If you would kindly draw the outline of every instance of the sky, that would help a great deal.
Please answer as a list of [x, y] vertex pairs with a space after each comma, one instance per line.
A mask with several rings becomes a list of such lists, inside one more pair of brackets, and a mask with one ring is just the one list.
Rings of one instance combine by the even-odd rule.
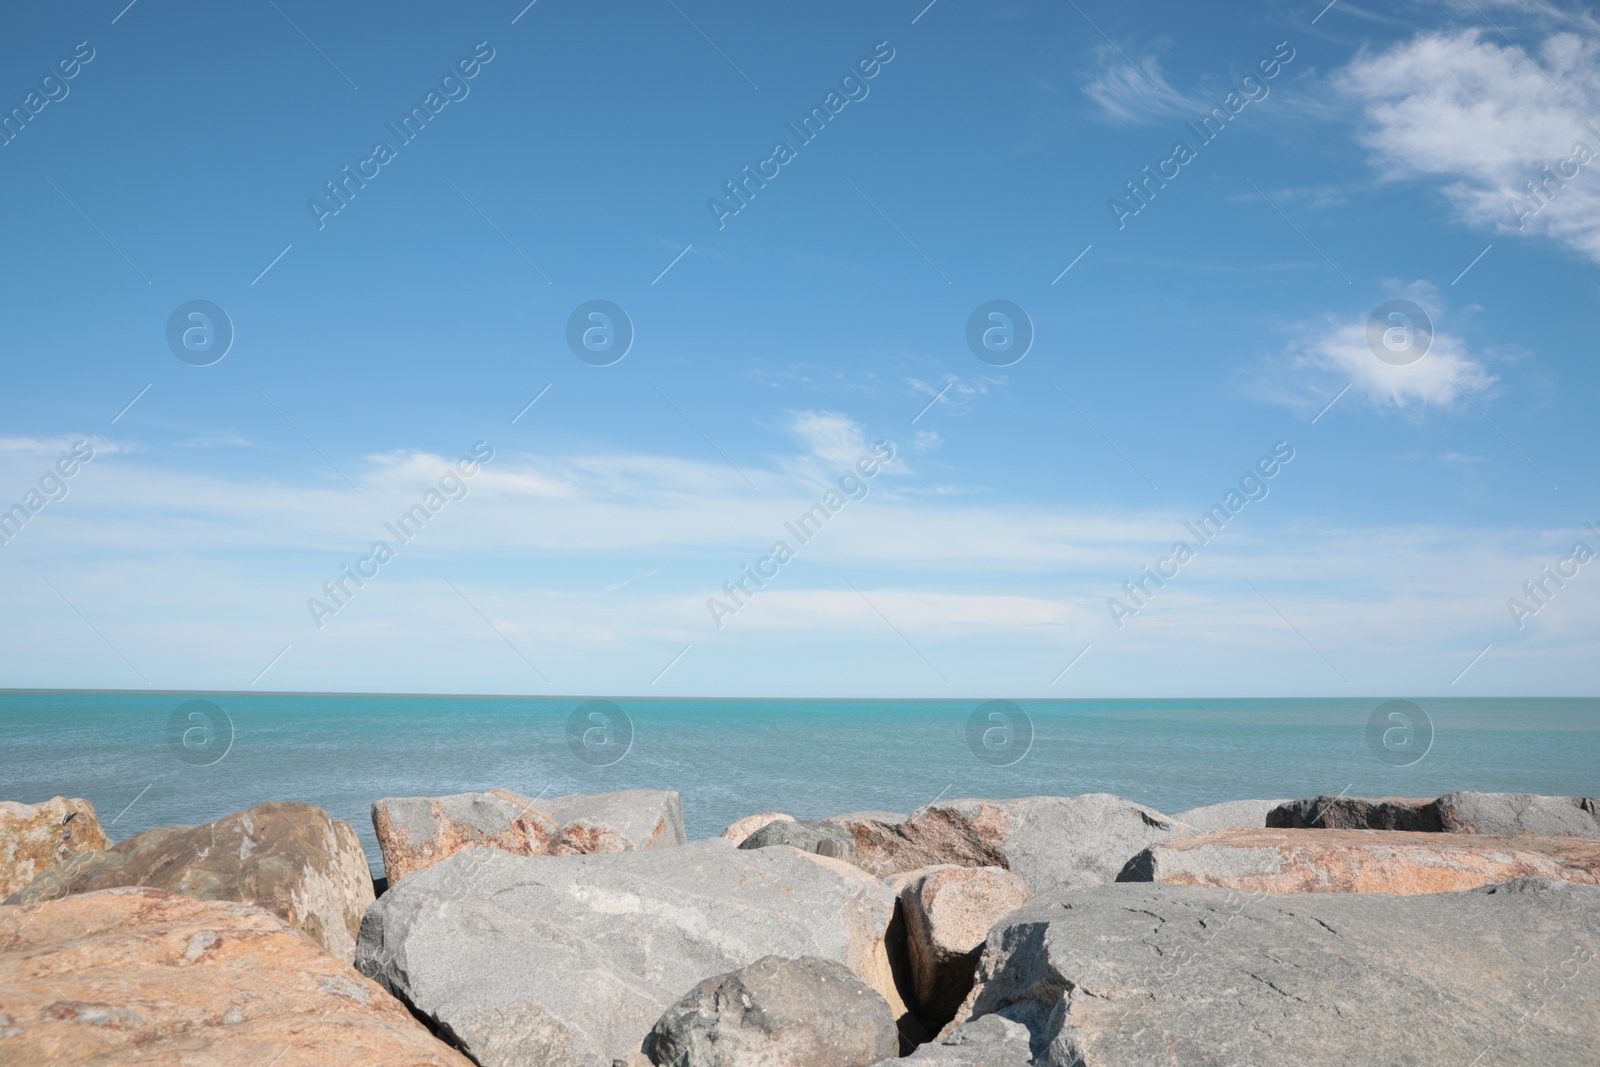
[[1600, 482], [1595, 473], [1600, 301], [1600, 26], [1582, 5], [1547, 1], [1195, 5], [894, 0], [762, 8], [710, 0], [391, 3], [382, 14], [282, 0], [228, 4], [117, 0], [16, 9], [0, 42], [0, 195], [8, 206], [0, 263], [0, 595], [0, 687], [778, 697], [1594, 696], [1600, 677]]

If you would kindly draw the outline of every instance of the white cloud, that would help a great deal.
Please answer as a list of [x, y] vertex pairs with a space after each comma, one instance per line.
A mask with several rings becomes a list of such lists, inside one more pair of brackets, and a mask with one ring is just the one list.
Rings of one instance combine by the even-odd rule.
[[1107, 117], [1122, 123], [1147, 124], [1190, 118], [1210, 110], [1210, 106], [1181, 93], [1167, 82], [1155, 57], [1146, 55], [1138, 60], [1140, 70], [1136, 70], [1123, 54], [1103, 44], [1098, 51], [1096, 68], [1083, 88], [1084, 94], [1097, 104]]
[[1270, 361], [1249, 388], [1259, 397], [1312, 415], [1348, 385], [1355, 397], [1381, 409], [1450, 409], [1463, 406], [1462, 394], [1478, 399], [1498, 381], [1471, 352], [1461, 335], [1439, 327], [1444, 312], [1433, 286], [1420, 281], [1398, 292], [1424, 309], [1434, 329], [1430, 347], [1418, 361], [1398, 366], [1377, 358], [1369, 339], [1368, 314], [1329, 316], [1293, 327], [1285, 351]]
[[[1341, 75], [1339, 85], [1364, 105], [1367, 127], [1362, 138], [1392, 178], [1427, 176], [1446, 181], [1443, 191], [1465, 222], [1503, 232], [1546, 235], [1600, 262], [1600, 157], [1581, 164], [1577, 159], [1600, 151], [1600, 45], [1568, 32], [1551, 34], [1528, 56], [1475, 30], [1424, 35], [1383, 52], [1360, 55]], [[1537, 197], [1528, 195], [1529, 182], [1542, 182], [1544, 191]]]
[[1292, 366], [1330, 371], [1345, 377], [1364, 398], [1380, 407], [1405, 408], [1409, 406], [1452, 408], [1460, 402], [1460, 393], [1471, 395], [1489, 387], [1497, 380], [1467, 354], [1463, 342], [1448, 334], [1437, 334], [1427, 355], [1409, 366], [1395, 366], [1377, 359], [1368, 344], [1366, 321], [1344, 322], [1328, 320], [1291, 348]]

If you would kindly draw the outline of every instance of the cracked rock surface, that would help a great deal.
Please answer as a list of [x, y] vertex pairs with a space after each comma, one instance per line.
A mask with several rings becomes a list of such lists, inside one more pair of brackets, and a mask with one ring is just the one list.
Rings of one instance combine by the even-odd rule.
[[974, 989], [946, 1035], [970, 1031], [973, 1021], [996, 1015], [1027, 1028], [1034, 1067], [1184, 1065], [1188, 1067], [1329, 1067], [1381, 1062], [1422, 1067], [1489, 1063], [1571, 1067], [1594, 1064], [1600, 1000], [1596, 955], [1600, 953], [1600, 887], [1528, 878], [1461, 892], [1400, 897], [1383, 894], [1272, 895], [1208, 888], [1129, 883], [1064, 891], [1036, 901], [997, 924], [986, 941]]

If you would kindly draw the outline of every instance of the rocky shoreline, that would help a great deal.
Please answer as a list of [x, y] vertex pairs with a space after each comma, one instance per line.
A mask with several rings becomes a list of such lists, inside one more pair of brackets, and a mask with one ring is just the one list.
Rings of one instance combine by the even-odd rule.
[[0, 801], [0, 1062], [10, 1064], [303, 1064], [531, 1067], [873, 1067], [898, 1061], [937, 1067], [1138, 1067], [1146, 1065], [1585, 1064], [1600, 1062], [1600, 799], [1461, 792], [1435, 798], [1316, 798], [1231, 801], [1169, 816], [1112, 794], [939, 802], [912, 813], [860, 812], [804, 821], [775, 811], [741, 818], [714, 839], [689, 842], [677, 792], [645, 790], [544, 799], [496, 788], [482, 793], [376, 799], [371, 812], [387, 872], [375, 881], [353, 828], [309, 804], [271, 802], [200, 827], [163, 827], [112, 845], [88, 802], [60, 797], [33, 805]]

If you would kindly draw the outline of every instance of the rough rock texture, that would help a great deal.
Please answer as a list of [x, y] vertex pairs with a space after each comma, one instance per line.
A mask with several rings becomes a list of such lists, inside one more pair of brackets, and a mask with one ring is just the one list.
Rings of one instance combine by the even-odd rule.
[[1185, 834], [1201, 834], [1236, 828], [1258, 828], [1267, 826], [1266, 817], [1271, 810], [1288, 802], [1283, 800], [1256, 800], [1251, 799], [1225, 802], [1191, 809], [1169, 817]]
[[1478, 890], [1407, 897], [1376, 895], [1257, 896], [1167, 885], [1119, 885], [1071, 890], [1029, 905], [992, 930], [981, 958], [978, 985], [964, 1009], [980, 1019], [996, 1013], [1027, 1026], [1037, 1067], [1104, 1064], [1119, 1067], [1347, 1067], [1354, 1064], [1408, 1064], [1417, 1067], [1461, 1067], [1470, 1063], [1561, 1067], [1593, 1067], [1600, 996], [1593, 960], [1600, 951], [1600, 888], [1538, 878]]
[[1543, 796], [1532, 794], [1505, 793], [1454, 792], [1441, 797], [1434, 803], [1446, 832], [1500, 836], [1537, 835], [1600, 839], [1600, 798]]
[[686, 841], [679, 796], [675, 791], [633, 790], [602, 794], [578, 794], [547, 800], [532, 798], [502, 788], [483, 793], [468, 793], [437, 797], [384, 798], [373, 803], [372, 818], [390, 884], [470, 847], [494, 848], [516, 855], [579, 855], [678, 845]]
[[641, 1052], [645, 1036], [667, 1008], [695, 984], [770, 955], [813, 956], [840, 962], [887, 999], [897, 1018], [907, 1011], [894, 985], [885, 940], [895, 900], [877, 879], [844, 862], [785, 848], [740, 850], [714, 838], [676, 848], [567, 858], [517, 857], [494, 849], [472, 849], [397, 883], [368, 910], [361, 932], [356, 965], [431, 1019], [484, 1067], [536, 1063], [544, 1067], [603, 1067]]
[[1266, 826], [1287, 828], [1366, 829], [1512, 836], [1527, 835], [1576, 837], [1600, 840], [1600, 798], [1461, 791], [1434, 798], [1363, 798], [1323, 796], [1283, 802], [1268, 815]]
[[881, 877], [946, 863], [968, 867], [999, 866], [1015, 872], [1037, 893], [1062, 887], [1112, 882], [1127, 862], [1151, 844], [1178, 834], [1178, 827], [1160, 812], [1110, 794], [1087, 794], [1074, 797], [1036, 797], [997, 801], [959, 800], [929, 806], [899, 824], [869, 818], [840, 821], [854, 836], [862, 867]]
[[777, 820], [750, 834], [737, 848], [748, 850], [784, 845], [855, 864], [859, 863], [854, 837], [846, 828], [828, 821], [807, 822]]
[[971, 989], [978, 956], [990, 929], [1002, 918], [1026, 904], [1033, 897], [1027, 885], [1013, 873], [998, 867], [970, 868], [944, 866], [897, 876], [890, 881], [903, 883], [898, 895], [903, 915], [913, 999], [911, 1008], [935, 1031], [951, 1019]]
[[1179, 838], [1152, 846], [1131, 865], [1125, 880], [1263, 891], [1268, 893], [1345, 892], [1407, 895], [1457, 891], [1524, 877], [1556, 878], [1586, 884], [1600, 884], [1600, 843], [1574, 838], [1469, 836], [1394, 831], [1242, 829]]
[[351, 962], [363, 912], [375, 900], [371, 873], [354, 829], [317, 807], [299, 803], [267, 803], [200, 827], [167, 827], [140, 834], [103, 851], [78, 854], [38, 877], [29, 887], [7, 900], [6, 904], [30, 904], [74, 894], [122, 886], [149, 886], [204, 900], [232, 901], [260, 905], [304, 932], [341, 960]]
[[1027, 1028], [998, 1014], [990, 1014], [969, 1022], [931, 1042], [922, 1045], [906, 1058], [883, 1061], [873, 1067], [897, 1067], [902, 1064], [932, 1067], [1031, 1067], [1030, 1034]]
[[0, 802], [0, 901], [26, 887], [40, 873], [59, 864], [75, 853], [107, 849], [111, 845], [99, 824], [93, 807], [87, 800], [57, 797], [32, 806], [8, 801]]
[[429, 1034], [396, 999], [266, 911], [242, 904], [197, 900], [152, 889], [122, 888], [21, 907], [0, 907], [0, 1062], [10, 1067], [268, 1067], [470, 1067], [468, 1060]]
[[[551, 855], [578, 855], [677, 846], [687, 842], [679, 794], [669, 790], [628, 790], [598, 794], [577, 794], [556, 798], [547, 802], [547, 810], [561, 829], [550, 849]], [[499, 793], [519, 799], [517, 794]]]
[[899, 1043], [894, 1016], [887, 1002], [839, 962], [811, 957], [791, 959], [768, 955], [734, 972], [704, 979], [667, 1010], [652, 1030], [648, 1043], [651, 1061], [662, 1067], [864, 1067], [894, 1055]]
[[767, 812], [744, 817], [727, 826], [719, 836], [737, 848], [754, 832], [775, 821], [794, 821], [793, 816], [778, 812]]
[[1268, 813], [1265, 825], [1274, 828], [1359, 829], [1426, 832], [1439, 832], [1444, 829], [1433, 799], [1388, 797], [1374, 798], [1319, 796], [1284, 802]]

